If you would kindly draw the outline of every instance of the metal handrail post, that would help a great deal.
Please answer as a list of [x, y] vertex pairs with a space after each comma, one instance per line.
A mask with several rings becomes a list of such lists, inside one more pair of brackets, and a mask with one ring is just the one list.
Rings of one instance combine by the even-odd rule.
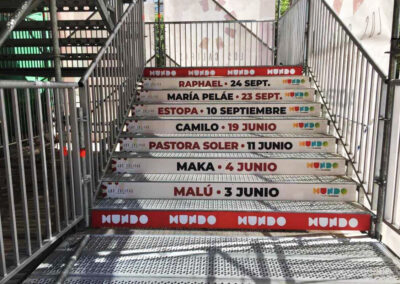
[[375, 236], [377, 239], [381, 239], [382, 227], [384, 221], [385, 203], [389, 166], [389, 158], [391, 146], [392, 121], [393, 117], [395, 86], [390, 81], [396, 79], [396, 74], [398, 63], [398, 52], [399, 32], [400, 0], [395, 0], [394, 5], [392, 27], [392, 36], [390, 54], [388, 84], [384, 117], [379, 118], [383, 124], [383, 137], [381, 153], [381, 161], [379, 175], [376, 179], [376, 181], [379, 186], [377, 205]]
[[310, 18], [311, 0], [307, 0], [306, 5], [306, 18], [305, 33], [305, 37], [304, 56], [304, 62], [303, 67], [304, 65], [304, 71], [307, 76], [308, 74], [308, 56], [309, 46], [310, 34], [309, 30], [310, 24]]

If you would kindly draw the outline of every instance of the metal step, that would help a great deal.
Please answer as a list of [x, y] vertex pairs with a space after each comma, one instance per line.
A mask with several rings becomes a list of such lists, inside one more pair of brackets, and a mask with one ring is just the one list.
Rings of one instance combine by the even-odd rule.
[[[151, 284], [181, 283], [196, 284], [217, 283], [222, 284], [277, 283], [396, 283], [400, 281], [399, 260], [384, 245], [373, 239], [364, 236], [349, 238], [335, 236], [297, 237], [262, 237], [194, 236], [171, 234], [158, 235], [153, 233], [142, 234], [135, 232], [135, 235], [91, 235], [82, 252], [66, 279], [65, 283], [72, 284], [78, 283], [95, 284]], [[29, 284], [55, 283], [58, 276], [66, 265], [79, 241], [85, 235], [74, 235], [69, 237], [42, 263], [24, 283]]]
[[217, 174], [221, 173], [234, 174], [246, 173], [247, 174], [275, 174], [298, 175], [345, 175], [346, 165], [346, 160], [339, 155], [326, 153], [170, 153], [154, 152], [140, 153], [132, 152], [120, 153], [116, 152], [113, 156], [111, 170], [120, 173], [202, 173]]
[[256, 89], [262, 89], [266, 90], [271, 89], [281, 89], [304, 88], [309, 88], [311, 87], [309, 78], [304, 76], [286, 76], [282, 77], [278, 76], [274, 77], [268, 76], [262, 77], [243, 77], [239, 78], [235, 77], [216, 77], [200, 78], [196, 77], [178, 78], [143, 78], [143, 85], [144, 89], [149, 90], [172, 89], [180, 90], [189, 89], [240, 89], [244, 90], [249, 89], [251, 90]]
[[276, 90], [261, 91], [252, 89], [246, 90], [220, 90], [216, 89], [204, 90], [189, 90], [185, 91], [167, 90], [157, 90], [147, 91], [149, 90], [142, 91], [137, 93], [136, 101], [141, 103], [152, 102], [158, 103], [165, 102], [169, 102], [176, 103], [185, 102], [189, 103], [194, 102], [205, 102], [209, 103], [228, 102], [286, 102], [286, 101], [290, 102], [299, 101], [297, 102], [313, 101], [314, 99], [315, 90], [310, 88], [311, 89], [298, 89]]
[[369, 213], [354, 203], [335, 201], [261, 201], [239, 200], [207, 200], [193, 199], [189, 200], [155, 199], [102, 199], [96, 201], [92, 213], [92, 226], [96, 228], [103, 227], [186, 229], [247, 229], [270, 230], [355, 230], [360, 231], [369, 230], [371, 217]]
[[102, 198], [109, 198], [163, 199], [188, 199], [192, 198], [201, 199], [249, 200], [325, 200], [356, 201], [356, 191], [357, 187], [356, 183], [347, 178], [336, 176], [298, 176], [276, 175], [228, 175], [224, 174], [218, 175], [196, 174], [111, 174], [103, 178], [102, 187]]
[[[45, 53], [43, 54], [0, 54], [0, 60], [15, 61], [33, 61], [50, 60], [54, 59], [54, 54]], [[79, 53], [75, 54], [60, 54], [61, 61], [62, 60], [92, 60], [96, 58], [98, 54], [92, 53]]]
[[[52, 47], [52, 39], [8, 39], [3, 45], [3, 47], [38, 47], [47, 46]], [[108, 38], [60, 38], [59, 40], [60, 46], [103, 46], [107, 39]]]
[[[7, 77], [12, 76], [24, 76], [45, 77], [55, 77], [55, 68], [27, 68], [29, 67], [23, 68], [1, 68], [0, 66], [0, 75], [3, 76]], [[75, 67], [69, 67], [67, 68], [63, 68], [61, 69], [63, 77], [74, 77], [74, 78], [83, 76], [87, 70], [86, 66], [81, 68]]]
[[[107, 30], [105, 23], [101, 20], [90, 20], [84, 19], [86, 20], [58, 20], [58, 24], [59, 30], [94, 30], [92, 29], [99, 30]], [[32, 31], [41, 30], [39, 31], [47, 30], [51, 30], [51, 21], [23, 21], [13, 30], [18, 31]], [[6, 25], [6, 21], [0, 21], [0, 28], [4, 28]]]
[[306, 102], [296, 103], [246, 103], [242, 102], [230, 103], [222, 102], [211, 106], [207, 103], [199, 103], [191, 104], [187, 103], [183, 104], [167, 103], [158, 103], [136, 104], [132, 106], [132, 115], [135, 116], [149, 117], [166, 116], [164, 117], [173, 116], [195, 117], [200, 116], [222, 116], [250, 116], [275, 117], [284, 116], [293, 117], [316, 116], [321, 116], [321, 104], [319, 103]]
[[[59, 11], [71, 11], [75, 12], [80, 11], [91, 11], [95, 9], [97, 4], [96, 5], [96, 0], [57, 0], [56, 3]], [[20, 8], [21, 4], [22, 4], [23, 0], [15, 0], [11, 1], [0, 1], [0, 11], [5, 12], [15, 12], [16, 9]], [[42, 11], [44, 7], [48, 7], [48, 1], [43, 1], [43, 4], [39, 4], [38, 11]]]
[[327, 152], [325, 153], [334, 152], [336, 148], [336, 138], [332, 136], [321, 134], [307, 134], [303, 135], [299, 134], [206, 134], [162, 134], [158, 135], [125, 133], [120, 136], [120, 146], [119, 151], [128, 152], [138, 152], [157, 151], [161, 152], [168, 151], [185, 152], [183, 151], [200, 152], [207, 152], [211, 151], [226, 152]]
[[164, 68], [144, 68], [144, 77], [154, 78], [159, 77], [198, 77], [241, 76], [284, 76], [282, 75], [300, 76], [303, 74], [303, 70], [302, 66], [273, 66], [257, 67], [239, 66], [234, 67], [194, 67], [185, 68], [187, 67], [179, 68], [172, 67]]
[[131, 117], [126, 121], [127, 131], [134, 133], [146, 133], [151, 134], [155, 133], [162, 134], [195, 133], [217, 133], [221, 134], [228, 133], [253, 133], [257, 134], [264, 133], [297, 133], [301, 134], [308, 133], [327, 133], [328, 120], [320, 117], [303, 117], [299, 118], [281, 117], [259, 117], [249, 116], [247, 117], [196, 117], [196, 119], [183, 119], [180, 117], [157, 117], [153, 118], [147, 117]]
[[[59, 20], [58, 23], [59, 30], [63, 31], [80, 30], [89, 30], [106, 31], [106, 26], [102, 20], [86, 20]], [[18, 31], [40, 31], [51, 30], [51, 21], [23, 21], [13, 30]], [[4, 21], [0, 21], [0, 27], [6, 27], [6, 22]]]

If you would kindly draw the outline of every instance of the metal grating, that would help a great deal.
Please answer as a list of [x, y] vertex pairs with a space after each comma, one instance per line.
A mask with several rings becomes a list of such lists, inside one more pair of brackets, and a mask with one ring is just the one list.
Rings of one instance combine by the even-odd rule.
[[93, 210], [115, 210], [168, 210], [213, 211], [237, 211], [250, 212], [254, 211], [269, 212], [284, 212], [337, 213], [369, 214], [355, 203], [332, 201], [261, 201], [239, 200], [176, 200], [166, 199], [162, 200], [150, 199], [100, 199], [96, 201]]
[[113, 154], [113, 157], [118, 158], [168, 158], [195, 158], [218, 159], [327, 159], [344, 160], [344, 158], [338, 154], [328, 153], [318, 153], [314, 152], [310, 153], [278, 153], [274, 152], [266, 153], [236, 153], [212, 152], [208, 153], [194, 152], [165, 152], [143, 152], [139, 153], [135, 152], [117, 152]]
[[[259, 105], [263, 106], [268, 105], [283, 105], [281, 104], [290, 105], [321, 105], [321, 103], [309, 101], [297, 101], [299, 102], [293, 101], [284, 102], [276, 101], [263, 102], [257, 101], [222, 101], [217, 103], [213, 103], [213, 106], [222, 105]], [[137, 102], [133, 105], [135, 106], [158, 105], [167, 105], [165, 106], [174, 105], [196, 105], [200, 106], [203, 105], [207, 106], [211, 105], [207, 102], [189, 101], [179, 101], [177, 102]]]
[[[367, 281], [383, 283], [400, 283], [399, 261], [380, 243], [369, 238], [301, 237], [284, 237], [280, 238], [256, 237], [194, 236], [172, 235], [93, 235], [72, 269], [65, 283], [97, 284], [104, 283], [122, 284], [135, 283], [194, 283], [248, 283], [272, 281], [293, 282], [303, 281], [334, 282], [351, 281], [355, 283]], [[57, 277], [67, 260], [51, 256], [43, 264], [52, 268], [45, 270], [37, 269], [25, 283], [36, 284], [54, 283]], [[53, 254], [58, 255], [62, 254], [62, 250], [58, 249]]]
[[[297, 118], [291, 117], [282, 117], [278, 116], [274, 117], [268, 116], [262, 117], [264, 116], [227, 116], [223, 117], [219, 116], [199, 116], [197, 117], [192, 119], [186, 120], [187, 122], [195, 120], [208, 120], [212, 121], [219, 120], [258, 120], [262, 121], [275, 120], [283, 120], [302, 121], [309, 120], [316, 121], [314, 120], [326, 121], [327, 119], [326, 118], [318, 117], [301, 117]], [[131, 120], [170, 120], [174, 121], [178, 120], [181, 121], [183, 117], [142, 117], [139, 116], [135, 117], [129, 117], [126, 119]]]
[[186, 134], [154, 134], [126, 133], [122, 133], [121, 138], [268, 138], [318, 138], [325, 139], [329, 138], [336, 139], [335, 137], [330, 135], [324, 134], [315, 134], [311, 133], [309, 134], [273, 134], [275, 133], [267, 134], [243, 133], [231, 134], [227, 134], [223, 133], [219, 134], [212, 133], [208, 134], [194, 134], [190, 133]]
[[238, 183], [299, 183], [306, 184], [304, 183], [317, 184], [327, 183], [338, 184], [352, 184], [355, 182], [346, 177], [338, 176], [324, 176], [302, 175], [273, 175], [231, 174], [128, 174], [124, 174], [112, 173], [107, 175], [103, 178], [103, 182], [189, 182], [202, 182], [206, 183], [211, 182], [218, 182], [225, 183], [229, 182]]

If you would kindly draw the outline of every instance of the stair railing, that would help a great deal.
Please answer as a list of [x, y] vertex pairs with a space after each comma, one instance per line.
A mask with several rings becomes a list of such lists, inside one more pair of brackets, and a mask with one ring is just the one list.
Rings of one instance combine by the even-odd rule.
[[275, 34], [276, 20], [231, 20], [229, 21], [191, 21], [167, 22], [161, 21], [145, 23], [145, 47], [149, 52], [146, 56], [146, 62], [148, 67], [194, 67], [243, 66], [259, 66], [274, 65], [275, 61]]
[[84, 219], [82, 180], [79, 145], [79, 120], [76, 106], [79, 95], [78, 84], [68, 83], [9, 81], [2, 80], [0, 84], [0, 225], [0, 283], [5, 283], [44, 252], [49, 249], [64, 235]]
[[[303, 64], [317, 87], [319, 97], [325, 108], [325, 112], [331, 123], [329, 128], [339, 139], [340, 145], [338, 152], [346, 156], [349, 162], [349, 173], [359, 184], [359, 202], [374, 213], [376, 226], [375, 235], [381, 237], [383, 224], [390, 228], [400, 241], [400, 213], [399, 166], [400, 156], [398, 139], [400, 130], [398, 114], [393, 117], [393, 111], [395, 92], [399, 92], [398, 81], [388, 80], [395, 78], [393, 74], [388, 76], [375, 62], [359, 41], [325, 1], [298, 0], [284, 16], [279, 20], [278, 43], [278, 64]], [[398, 22], [399, 1], [395, 0], [394, 28]], [[398, 44], [392, 45], [391, 62], [395, 57], [393, 53]], [[398, 28], [395, 28], [393, 38], [398, 39]], [[296, 51], [291, 54], [293, 46]]]
[[[144, 48], [143, 0], [137, 0], [130, 4], [103, 47], [79, 83], [80, 87], [80, 99], [84, 134], [81, 142], [85, 147], [85, 154], [82, 153], [85, 188], [88, 192], [85, 209], [89, 210], [93, 202], [100, 189], [100, 182], [111, 162], [111, 156], [118, 144], [118, 137], [124, 126], [125, 119], [129, 112], [135, 96], [137, 84], [142, 74], [145, 65]], [[89, 212], [86, 211], [86, 222], [89, 223]]]
[[136, 0], [130, 4], [103, 47], [79, 83], [69, 83], [10, 81], [0, 81], [0, 186], [0, 209], [0, 283], [5, 283], [47, 250], [65, 234], [83, 221], [89, 224], [89, 211], [91, 204], [98, 192], [101, 178], [110, 164], [111, 156], [118, 143], [118, 137], [124, 125], [124, 119], [128, 114], [145, 64], [143, 22], [143, 0]]

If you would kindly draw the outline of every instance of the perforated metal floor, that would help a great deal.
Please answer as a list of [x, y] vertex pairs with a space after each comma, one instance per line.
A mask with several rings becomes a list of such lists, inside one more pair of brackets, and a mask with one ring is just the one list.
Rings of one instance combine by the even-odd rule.
[[171, 158], [196, 158], [219, 159], [268, 159], [266, 158], [275, 159], [331, 159], [344, 160], [344, 158], [338, 154], [326, 153], [276, 153], [272, 152], [268, 153], [232, 153], [214, 152], [206, 153], [186, 152], [182, 153], [172, 152], [165, 153], [161, 152], [145, 152], [141, 153], [133, 152], [115, 152], [112, 157], [121, 158], [162, 158], [166, 159]]
[[125, 174], [111, 173], [106, 175], [103, 179], [104, 182], [161, 182], [189, 182], [187, 183], [196, 182], [218, 182], [225, 183], [229, 182], [248, 183], [302, 183], [319, 184], [323, 183], [342, 184], [352, 184], [355, 182], [346, 177], [336, 176], [324, 176], [302, 175], [263, 175], [241, 174]]
[[254, 211], [267, 212], [291, 212], [342, 213], [369, 214], [355, 203], [335, 201], [262, 201], [240, 200], [199, 200], [193, 199], [189, 200], [155, 199], [98, 199], [95, 204], [93, 209], [112, 210], [185, 210], [208, 211], [237, 211], [250, 212]]
[[[283, 237], [279, 238], [257, 237], [247, 237], [156, 235], [92, 235], [75, 264], [69, 273], [65, 283], [166, 283], [287, 283], [341, 283], [345, 282], [358, 283], [400, 283], [400, 275], [399, 260], [377, 241], [367, 238], [337, 238], [329, 236], [321, 237]], [[43, 262], [25, 283], [54, 283], [77, 245], [77, 240], [81, 237], [76, 235], [68, 239]]]
[[[261, 106], [270, 105], [283, 105], [281, 104], [290, 105], [317, 105], [321, 103], [316, 102], [298, 101], [294, 101], [296, 102], [290, 101], [283, 102], [279, 101], [271, 101], [267, 102], [253, 101], [248, 102], [244, 101], [221, 101], [217, 103], [213, 103], [213, 106], [218, 105], [233, 105], [231, 104], [238, 105], [250, 105], [248, 104], [257, 105], [263, 105]], [[142, 106], [151, 105], [167, 105], [165, 106], [181, 104], [184, 105], [196, 105], [200, 106], [203, 105], [207, 105], [208, 107], [209, 103], [207, 102], [193, 102], [191, 101], [189, 102], [185, 101], [187, 102], [182, 102], [178, 103], [174, 102], [138, 102], [133, 106], [144, 105]]]
[[[212, 116], [214, 117], [206, 116], [199, 116], [195, 118], [191, 118], [190, 121], [195, 120], [213, 120], [211, 121], [220, 120], [244, 120], [249, 119], [254, 120], [267, 121], [272, 119], [275, 120], [297, 120], [295, 121], [311, 120], [315, 121], [316, 120], [326, 121], [327, 119], [320, 117], [299, 117], [297, 118], [291, 117], [273, 116], [275, 117], [268, 116], [262, 117], [264, 116], [223, 116], [225, 117], [217, 116]], [[175, 121], [178, 120], [182, 120], [182, 117], [144, 117], [137, 116], [133, 117], [128, 117], [127, 120], [163, 120], [161, 121], [167, 120], [171, 120]]]
[[256, 134], [247, 133], [227, 134], [223, 133], [219, 134], [212, 133], [202, 134], [196, 134], [192, 133], [184, 134], [151, 134], [129, 133], [126, 132], [121, 134], [120, 138], [324, 138], [322, 139], [330, 138], [334, 138], [333, 136], [325, 134], [312, 134], [314, 133], [306, 134], [273, 134], [275, 133], [267, 134], [262, 134], [264, 133]]

